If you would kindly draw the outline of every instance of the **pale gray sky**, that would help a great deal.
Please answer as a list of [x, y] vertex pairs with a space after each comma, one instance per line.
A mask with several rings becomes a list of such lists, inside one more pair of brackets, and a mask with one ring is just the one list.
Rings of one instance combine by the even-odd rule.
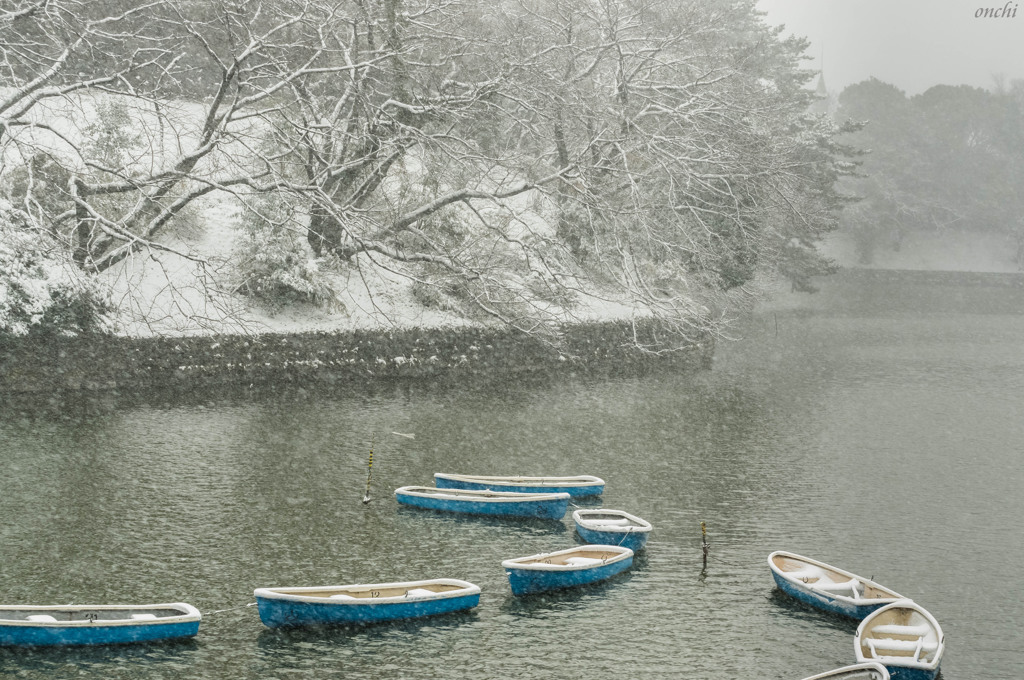
[[[991, 89], [996, 74], [1010, 79], [1024, 79], [1024, 0], [1003, 1], [991, 0], [758, 0], [758, 8], [767, 13], [764, 20], [771, 25], [784, 24], [788, 32], [803, 36], [811, 40], [809, 68], [820, 69], [823, 57], [825, 79], [829, 90], [837, 93], [850, 84], [874, 77], [897, 86], [909, 95], [917, 94], [936, 84], [969, 85]], [[975, 14], [983, 8], [1004, 9], [1008, 16], [1000, 18], [976, 18]]]

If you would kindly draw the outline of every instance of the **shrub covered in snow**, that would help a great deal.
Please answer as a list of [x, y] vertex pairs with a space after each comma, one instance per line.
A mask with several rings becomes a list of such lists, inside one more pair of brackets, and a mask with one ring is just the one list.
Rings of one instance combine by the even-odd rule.
[[33, 222], [27, 214], [15, 208], [6, 200], [0, 198], [0, 335], [20, 335], [58, 333], [67, 335], [104, 330], [108, 323], [107, 317], [108, 305], [96, 283], [76, 268], [52, 236]]
[[306, 242], [301, 219], [287, 202], [275, 196], [264, 196], [252, 202], [248, 207], [236, 245], [233, 261], [238, 282], [236, 289], [251, 299], [272, 309], [278, 309], [290, 303], [305, 302], [326, 307], [340, 307], [336, 282], [327, 265], [327, 258], [316, 258]]

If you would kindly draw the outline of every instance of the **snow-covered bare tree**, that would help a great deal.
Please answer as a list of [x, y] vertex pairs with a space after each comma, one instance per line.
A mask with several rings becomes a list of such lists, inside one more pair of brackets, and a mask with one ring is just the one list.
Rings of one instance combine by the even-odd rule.
[[[345, 268], [376, 267], [395, 270], [417, 281], [421, 299], [443, 300], [466, 314], [480, 313], [530, 331], [550, 319], [550, 301], [536, 291], [549, 288], [560, 265], [548, 261], [544, 240], [522, 215], [533, 212], [528, 201], [516, 200], [566, 174], [564, 169], [547, 167], [545, 176], [537, 176], [532, 160], [501, 136], [510, 70], [489, 56], [501, 47], [488, 24], [486, 9], [479, 3], [456, 0], [387, 0], [341, 3], [319, 21], [331, 26], [321, 70], [288, 80], [291, 102], [264, 117], [280, 199], [290, 203], [295, 228], [306, 230], [308, 243], [317, 255], [338, 259]], [[345, 68], [341, 77], [330, 71]]]
[[722, 292], [740, 290], [760, 271], [782, 271], [800, 285], [829, 267], [814, 251], [814, 242], [833, 226], [839, 201], [831, 186], [842, 169], [829, 121], [804, 115], [814, 95], [803, 87], [811, 74], [798, 69], [804, 42], [783, 39], [761, 23], [752, 2], [664, 2], [649, 0], [512, 0], [484, 7], [472, 0], [390, 0], [339, 5], [325, 61], [350, 67], [342, 79], [311, 73], [289, 81], [294, 100], [269, 119], [276, 149], [288, 149], [277, 165], [281, 188], [307, 208], [289, 212], [308, 228], [309, 243], [318, 254], [332, 254], [352, 266], [396, 267], [436, 293], [432, 298], [460, 302], [527, 330], [571, 318], [574, 293], [611, 297], [664, 317], [678, 327], [714, 327]]
[[[553, 333], [589, 301], [610, 299], [662, 319], [676, 332], [717, 329], [721, 314], [760, 272], [783, 272], [803, 287], [809, 275], [828, 269], [814, 251], [814, 241], [833, 226], [840, 201], [832, 185], [843, 168], [828, 120], [805, 115], [812, 96], [798, 62], [805, 45], [763, 25], [752, 0], [315, 0], [169, 0], [81, 3], [76, 0], [21, 0], [0, 19], [8, 86], [0, 113], [0, 141], [7, 159], [16, 150], [22, 163], [8, 178], [12, 197], [44, 218], [86, 271], [108, 270], [139, 251], [176, 251], [164, 236], [189, 205], [212, 193], [237, 197], [263, 236], [248, 251], [274, 247], [288, 253], [260, 267], [290, 266], [305, 247], [320, 265], [352, 274], [385, 270], [412, 280], [421, 301], [532, 332]], [[53, 122], [87, 108], [102, 115], [71, 133]], [[243, 277], [238, 289], [253, 291], [252, 277]], [[58, 190], [41, 192], [40, 175]]]
[[536, 103], [538, 131], [547, 128], [552, 166], [578, 169], [557, 186], [560, 235], [573, 247], [590, 277], [613, 285], [625, 296], [671, 321], [715, 323], [713, 310], [730, 303], [721, 293], [741, 291], [759, 272], [783, 272], [803, 286], [809, 276], [830, 268], [814, 251], [814, 242], [833, 227], [841, 200], [832, 187], [838, 175], [849, 170], [831, 139], [836, 130], [827, 119], [805, 115], [813, 95], [804, 86], [811, 74], [798, 68], [805, 43], [783, 38], [762, 24], [751, 2], [661, 2], [657, 0], [562, 0], [530, 3], [524, 0], [508, 5], [515, 22], [529, 24], [523, 47], [524, 82], [543, 82], [544, 98]]
[[[140, 3], [122, 7], [103, 1], [93, 3], [70, 0], [10, 0], [0, 5], [0, 184], [19, 219], [7, 221], [10, 253], [24, 262], [44, 262], [34, 254], [45, 252], [51, 270], [60, 263], [70, 264], [81, 240], [74, 222], [72, 177], [87, 171], [88, 143], [77, 126], [85, 119], [82, 111], [95, 105], [98, 97], [133, 97], [153, 89], [173, 72], [176, 55], [163, 38], [146, 31], [146, 15], [155, 5]], [[80, 299], [90, 301], [95, 293], [85, 276], [62, 278], [59, 297], [74, 299], [73, 281], [80, 280]], [[82, 257], [74, 257], [82, 265]]]
[[300, 31], [316, 24], [310, 2], [284, 0], [268, 3], [244, 0], [211, 3], [188, 0], [143, 0], [84, 2], [77, 0], [20, 0], [21, 4], [0, 17], [6, 85], [0, 105], [0, 134], [8, 194], [64, 242], [81, 268], [88, 272], [104, 272], [142, 251], [156, 258], [163, 254], [196, 262], [196, 282], [212, 284], [203, 255], [172, 244], [165, 235], [199, 198], [215, 193], [257, 192], [275, 189], [267, 163], [273, 160], [250, 150], [266, 112], [278, 107], [290, 81], [313, 68], [327, 74], [346, 70], [320, 64], [327, 43], [322, 31], [310, 41], [300, 41]]

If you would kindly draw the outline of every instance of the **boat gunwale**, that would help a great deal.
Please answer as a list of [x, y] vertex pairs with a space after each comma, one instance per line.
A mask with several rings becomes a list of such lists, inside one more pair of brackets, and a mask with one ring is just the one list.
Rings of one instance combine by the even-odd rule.
[[450, 489], [421, 486], [405, 486], [395, 489], [395, 495], [403, 494], [422, 498], [446, 500], [496, 503], [535, 502], [541, 502], [560, 501], [570, 499], [571, 495], [566, 492], [523, 492], [459, 489]]
[[[176, 603], [101, 605], [0, 605], [0, 627], [65, 628], [89, 628], [166, 625], [201, 621], [203, 615], [195, 606], [183, 602]], [[37, 621], [3, 618], [4, 612], [16, 611], [29, 613], [49, 614], [55, 612], [81, 612], [85, 611], [126, 612], [156, 610], [161, 609], [178, 610], [180, 614], [149, 619], [116, 619]]]
[[[933, 615], [927, 609], [908, 598], [903, 598], [872, 612], [861, 621], [854, 636], [855, 657], [862, 662], [874, 661], [884, 665], [917, 670], [932, 671], [937, 670], [944, 655], [945, 645], [944, 634], [940, 625]], [[924, 661], [916, 660], [912, 657], [896, 656], [887, 656], [868, 658], [863, 655], [863, 646], [862, 641], [878, 619], [895, 609], [907, 609], [921, 614], [934, 632], [937, 641], [934, 656], [930, 661]], [[884, 638], [869, 638], [873, 639], [886, 639]]]
[[434, 473], [435, 480], [439, 478], [475, 484], [493, 484], [499, 486], [540, 486], [585, 488], [605, 485], [606, 483], [602, 478], [591, 475], [580, 475], [559, 477], [555, 476], [503, 476], [481, 475], [469, 475], [454, 473]]
[[827, 680], [830, 678], [842, 678], [842, 673], [849, 673], [862, 670], [871, 670], [881, 673], [880, 680], [890, 680], [890, 675], [887, 668], [881, 663], [875, 660], [871, 660], [835, 669], [804, 678], [803, 680]]
[[[651, 523], [641, 518], [621, 510], [607, 509], [590, 509], [582, 508], [573, 511], [572, 518], [575, 524], [587, 530], [596, 532], [607, 533], [620, 533], [624, 534], [637, 533], [646, 533], [651, 531], [653, 527]], [[596, 527], [587, 525], [586, 520], [582, 515], [589, 514], [598, 514], [596, 513], [612, 514], [619, 515], [637, 523], [638, 526], [620, 526], [612, 525]]]
[[[457, 597], [477, 595], [481, 593], [480, 587], [470, 582], [458, 579], [441, 578], [415, 581], [376, 583], [377, 584], [354, 584], [323, 586], [307, 586], [289, 587], [281, 586], [258, 588], [254, 590], [254, 597], [270, 600], [299, 603], [348, 606], [366, 606], [415, 602], [426, 602]], [[436, 592], [432, 595], [417, 595], [410, 598], [407, 593], [395, 596], [379, 597], [355, 597], [340, 599], [302, 594], [335, 590], [341, 593], [355, 591], [402, 588], [409, 590], [420, 586], [445, 585], [459, 586], [455, 589]], [[285, 590], [290, 592], [279, 592]]]
[[[826, 594], [831, 598], [854, 604], [874, 604], [883, 603], [890, 604], [906, 598], [893, 590], [874, 581], [830, 564], [792, 552], [781, 550], [771, 552], [767, 560], [771, 571], [796, 587], [818, 593]], [[846, 576], [851, 580], [857, 580], [860, 584], [869, 586], [880, 591], [891, 594], [891, 596], [878, 598], [852, 597], [836, 592], [827, 592], [822, 589], [814, 588], [814, 584], [806, 582], [790, 575], [790, 573], [778, 567], [773, 560], [777, 556], [782, 556], [793, 559]]]
[[[630, 558], [635, 554], [632, 549], [608, 544], [587, 544], [557, 551], [503, 560], [501, 564], [503, 568], [513, 570], [560, 572], [569, 572], [590, 570], [617, 563]], [[572, 565], [564, 564], [555, 564], [536, 562], [522, 562], [526, 560], [535, 560], [574, 553], [584, 553], [587, 552], [614, 552], [619, 553], [612, 557], [603, 559], [597, 564]]]

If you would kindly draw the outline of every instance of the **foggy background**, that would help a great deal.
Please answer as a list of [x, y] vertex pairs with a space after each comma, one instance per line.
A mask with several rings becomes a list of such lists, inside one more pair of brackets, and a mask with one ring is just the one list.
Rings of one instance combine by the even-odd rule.
[[[1004, 77], [1008, 80], [1024, 76], [1024, 9], [1009, 18], [975, 18], [975, 12], [982, 7], [1004, 7], [995, 0], [960, 0], [939, 3], [923, 0], [761, 0], [758, 4], [769, 24], [786, 26], [785, 33], [803, 36], [810, 40], [808, 68], [823, 69], [828, 89], [839, 91], [851, 84], [873, 77], [895, 85], [910, 95], [919, 94], [935, 84], [961, 84], [991, 88], [995, 77]], [[1018, 3], [1010, 3], [1011, 11]]]

